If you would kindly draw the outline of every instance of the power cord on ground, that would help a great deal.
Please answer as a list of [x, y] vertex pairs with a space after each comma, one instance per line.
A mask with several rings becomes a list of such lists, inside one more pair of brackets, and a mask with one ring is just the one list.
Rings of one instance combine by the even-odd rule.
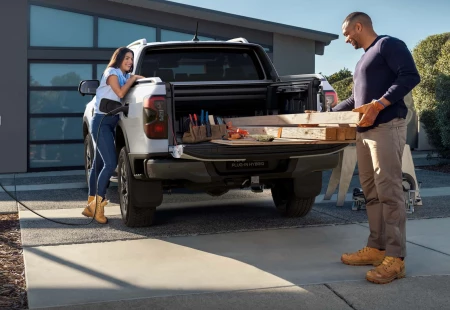
[[[63, 222], [48, 218], [40, 214], [33, 210], [17, 199], [17, 188], [15, 185], [15, 197], [6, 189], [4, 185], [0, 182], [0, 186], [6, 194], [19, 204], [36, 215], [42, 218], [55, 223], [63, 225], [74, 226], [85, 226], [89, 225], [94, 221], [97, 209], [97, 204], [95, 204], [95, 208], [93, 216], [91, 220], [87, 223], [71, 223]], [[115, 109], [105, 114], [102, 118], [100, 122], [99, 126], [97, 130], [96, 140], [94, 151], [94, 159], [97, 155], [97, 146], [101, 125], [106, 116], [109, 116], [118, 112], [122, 111], [123, 107], [122, 106]], [[94, 168], [95, 178], [96, 182], [95, 197], [97, 197], [98, 193], [98, 182], [96, 164]], [[14, 176], [14, 184], [16, 184], [15, 179], [15, 173]]]

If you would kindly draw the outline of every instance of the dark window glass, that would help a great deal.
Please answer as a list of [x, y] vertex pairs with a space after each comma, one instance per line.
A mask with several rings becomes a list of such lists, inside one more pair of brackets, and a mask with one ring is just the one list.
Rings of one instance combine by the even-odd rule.
[[72, 86], [77, 87], [81, 80], [90, 79], [92, 78], [92, 65], [88, 64], [61, 64], [39, 63], [32, 63], [30, 66], [30, 86]]
[[29, 133], [30, 141], [44, 140], [74, 140], [83, 139], [82, 132], [82, 117], [59, 117], [45, 118], [47, 117], [33, 118], [33, 116], [30, 120], [30, 124]]
[[[194, 37], [194, 33], [186, 33], [178, 32], [167, 30], [162, 29], [161, 32], [161, 42], [174, 41], [191, 41]], [[198, 36], [199, 40], [202, 41], [214, 41], [214, 39], [210, 37], [200, 36]]]
[[55, 114], [60, 113], [84, 113], [85, 108], [87, 103], [91, 100], [91, 96], [83, 97], [76, 91], [30, 91], [30, 114], [49, 113]]
[[99, 18], [98, 23], [98, 46], [102, 48], [117, 48], [122, 46], [126, 46], [135, 41], [141, 39], [145, 38], [148, 42], [152, 42], [156, 41], [156, 28], [151, 27], [114, 20]]
[[107, 64], [97, 64], [97, 76], [96, 78], [100, 81], [103, 74], [107, 66]]
[[221, 48], [196, 47], [198, 48], [182, 48], [159, 50], [150, 50], [146, 52], [143, 63], [140, 69], [140, 74], [147, 77], [160, 77], [164, 82], [181, 81], [219, 81], [242, 80], [261, 80], [265, 78], [260, 64], [255, 53], [249, 49], [236, 49], [220, 47]]
[[31, 144], [30, 147], [29, 162], [31, 168], [64, 167], [73, 166], [84, 166], [84, 147], [83, 142], [79, 144]]
[[94, 18], [91, 16], [60, 10], [32, 5], [30, 8], [30, 46], [59, 47], [93, 47]]

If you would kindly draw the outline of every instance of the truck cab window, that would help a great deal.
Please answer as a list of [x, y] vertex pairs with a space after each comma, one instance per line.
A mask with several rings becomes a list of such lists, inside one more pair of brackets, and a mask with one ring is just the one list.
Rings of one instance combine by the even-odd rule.
[[227, 47], [215, 48], [208, 47], [202, 48], [183, 48], [178, 47], [171, 49], [167, 49], [161, 50], [155, 49], [147, 51], [143, 59], [140, 70], [140, 74], [147, 77], [159, 77], [165, 82], [215, 81], [250, 80], [264, 80], [265, 77], [257, 58], [256, 54], [250, 49], [235, 49]]

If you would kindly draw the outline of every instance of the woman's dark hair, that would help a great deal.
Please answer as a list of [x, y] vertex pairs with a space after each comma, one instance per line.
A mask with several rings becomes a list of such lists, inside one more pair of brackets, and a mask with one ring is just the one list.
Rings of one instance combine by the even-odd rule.
[[[108, 65], [107, 64], [107, 68], [111, 67], [118, 68], [120, 67], [125, 58], [125, 56], [128, 52], [132, 53], [132, 54], [134, 58], [134, 54], [132, 50], [128, 48], [124, 47], [120, 47], [114, 52]], [[132, 65], [127, 73], [131, 73], [133, 70], [133, 65]]]

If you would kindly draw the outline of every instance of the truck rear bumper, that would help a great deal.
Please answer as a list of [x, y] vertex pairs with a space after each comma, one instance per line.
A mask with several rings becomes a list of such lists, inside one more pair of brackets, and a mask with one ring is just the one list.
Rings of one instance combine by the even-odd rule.
[[[312, 172], [332, 169], [337, 166], [339, 159], [339, 153], [340, 149], [326, 153], [302, 156], [293, 154], [290, 158], [279, 159], [266, 156], [265, 159], [252, 158], [250, 163], [258, 163], [254, 165], [238, 165], [241, 163], [249, 163], [243, 159], [219, 160], [213, 161], [193, 159], [148, 159], [144, 161], [145, 173], [145, 178], [156, 180], [169, 180], [186, 181], [194, 183], [226, 183], [230, 181], [236, 182], [250, 178], [252, 176], [259, 176], [261, 184], [265, 180], [292, 178], [299, 178]], [[261, 169], [257, 164], [264, 162], [267, 164]], [[230, 169], [230, 163], [238, 163], [234, 168]]]

